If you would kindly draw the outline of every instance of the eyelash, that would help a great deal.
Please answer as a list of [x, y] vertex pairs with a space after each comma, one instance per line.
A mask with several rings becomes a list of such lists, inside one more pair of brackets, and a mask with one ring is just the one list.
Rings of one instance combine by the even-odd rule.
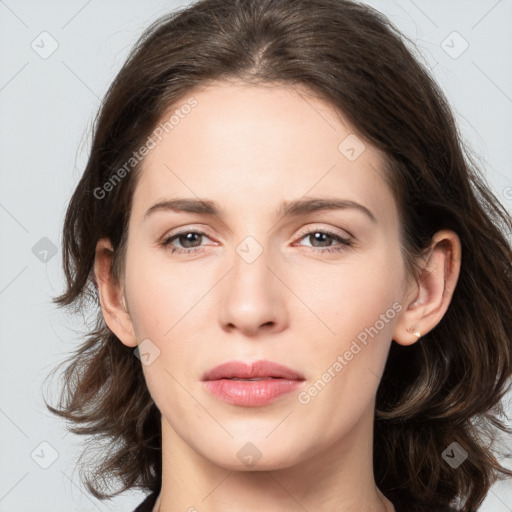
[[[327, 230], [312, 230], [302, 234], [299, 240], [301, 240], [309, 235], [320, 233], [328, 236], [341, 244], [333, 248], [327, 247], [323, 248], [309, 247], [313, 252], [334, 253], [340, 252], [344, 250], [348, 247], [352, 247], [354, 243], [350, 239], [342, 237], [334, 233]], [[187, 253], [189, 254], [198, 252], [202, 250], [202, 247], [198, 247], [189, 249], [182, 249], [170, 245], [172, 241], [179, 238], [181, 236], [189, 234], [194, 234], [208, 237], [208, 235], [202, 231], [192, 230], [178, 232], [173, 234], [163, 240], [160, 245], [167, 249], [172, 253], [183, 254]]]

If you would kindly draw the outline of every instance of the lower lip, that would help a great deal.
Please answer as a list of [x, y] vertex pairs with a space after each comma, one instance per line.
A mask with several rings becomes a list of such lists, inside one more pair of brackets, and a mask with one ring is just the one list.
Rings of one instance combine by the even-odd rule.
[[304, 381], [284, 379], [272, 379], [253, 381], [243, 381], [224, 379], [205, 381], [205, 386], [208, 391], [220, 399], [230, 404], [248, 407], [253, 407], [262, 406], [271, 403], [280, 396], [287, 394], [297, 389]]

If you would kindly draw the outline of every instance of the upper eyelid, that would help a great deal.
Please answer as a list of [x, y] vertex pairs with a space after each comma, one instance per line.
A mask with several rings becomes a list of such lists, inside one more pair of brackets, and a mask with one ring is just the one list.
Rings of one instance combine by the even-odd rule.
[[192, 226], [192, 227], [185, 226], [185, 227], [176, 228], [175, 230], [171, 230], [169, 233], [165, 234], [163, 238], [166, 239], [178, 236], [178, 235], [187, 234], [192, 232], [196, 232], [202, 235], [204, 235], [210, 238], [212, 237], [208, 234], [208, 231], [203, 228], [197, 227]]
[[[199, 225], [192, 224], [188, 224], [183, 226], [177, 227], [171, 230], [169, 234], [185, 232], [194, 231], [201, 231], [207, 233], [209, 228], [205, 228]], [[352, 236], [349, 231], [344, 228], [334, 227], [317, 227], [323, 223], [317, 222], [315, 223], [309, 223], [314, 225], [312, 226], [301, 228], [300, 232], [305, 232], [309, 231], [313, 229], [326, 230], [324, 229], [333, 230], [341, 230], [346, 232]]]
[[347, 238], [341, 233], [337, 233], [338, 229], [342, 231], [351, 238], [355, 238], [350, 232], [345, 229], [333, 227], [318, 227], [312, 226], [314, 227], [304, 228], [304, 230], [299, 231], [299, 237], [316, 231], [324, 232], [344, 238]]

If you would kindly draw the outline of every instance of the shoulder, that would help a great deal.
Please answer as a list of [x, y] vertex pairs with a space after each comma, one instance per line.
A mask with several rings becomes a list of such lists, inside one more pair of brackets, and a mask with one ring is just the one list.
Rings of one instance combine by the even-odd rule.
[[133, 512], [152, 512], [154, 506], [156, 502], [158, 495], [158, 493], [154, 492], [146, 497], [144, 500]]

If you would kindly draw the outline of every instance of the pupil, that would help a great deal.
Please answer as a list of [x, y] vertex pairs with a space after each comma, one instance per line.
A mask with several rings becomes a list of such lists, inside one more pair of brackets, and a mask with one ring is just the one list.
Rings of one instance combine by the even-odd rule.
[[[202, 236], [197, 233], [189, 233], [184, 236], [180, 237], [185, 240], [185, 243], [182, 243], [183, 246], [190, 248], [192, 243], [197, 242], [196, 237]], [[324, 233], [317, 232], [311, 235], [315, 241], [328, 246], [327, 239], [331, 236]]]
[[189, 233], [186, 235], [181, 237], [185, 239], [185, 243], [182, 243], [183, 246], [186, 247], [190, 248], [190, 245], [187, 244], [193, 244], [193, 243], [198, 240], [193, 240], [194, 236], [195, 237], [201, 236], [199, 234], [195, 233]]
[[[325, 237], [329, 237], [329, 235], [322, 233], [317, 232], [313, 234], [313, 235], [316, 241], [323, 243], [328, 246], [329, 244], [326, 243]], [[324, 240], [322, 240], [322, 237], [324, 237]]]

